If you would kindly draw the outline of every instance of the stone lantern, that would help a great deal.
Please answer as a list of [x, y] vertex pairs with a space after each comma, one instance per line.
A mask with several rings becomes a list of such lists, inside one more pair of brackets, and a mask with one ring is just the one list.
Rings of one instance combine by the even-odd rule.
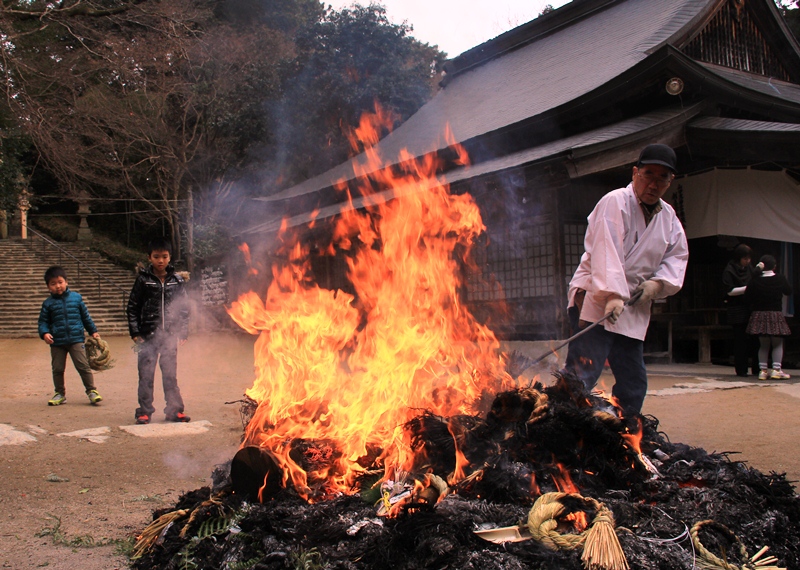
[[28, 221], [27, 214], [31, 206], [29, 199], [31, 195], [26, 188], [23, 188], [18, 197], [18, 208], [20, 212], [21, 230], [21, 239], [27, 239], [27, 235], [28, 231], [27, 224]]
[[75, 200], [78, 204], [78, 208], [77, 213], [80, 217], [80, 221], [78, 231], [78, 241], [87, 241], [91, 240], [92, 234], [91, 230], [88, 224], [87, 217], [91, 212], [89, 204], [90, 202], [90, 196], [85, 192], [81, 192]]

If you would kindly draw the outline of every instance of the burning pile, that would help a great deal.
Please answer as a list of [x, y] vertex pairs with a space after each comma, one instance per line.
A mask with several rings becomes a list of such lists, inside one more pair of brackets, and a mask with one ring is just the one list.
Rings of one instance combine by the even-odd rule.
[[[282, 231], [284, 264], [273, 267], [273, 279], [264, 301], [253, 291], [232, 304], [230, 315], [244, 330], [260, 336], [255, 346], [256, 381], [246, 395], [260, 404], [248, 426], [244, 445], [268, 449], [284, 477], [302, 497], [315, 502], [353, 489], [354, 480], [377, 461], [389, 474], [398, 469], [410, 471], [416, 461], [402, 426], [423, 409], [445, 417], [485, 411], [494, 395], [516, 385], [506, 370], [495, 334], [474, 318], [459, 299], [459, 263], [466, 263], [474, 240], [485, 229], [477, 206], [469, 195], [451, 196], [446, 187], [431, 183], [438, 164], [407, 162], [403, 169], [380, 168], [380, 158], [367, 146], [371, 186], [360, 190], [365, 210], [345, 209], [334, 224], [331, 242], [316, 249], [346, 258], [350, 293], [320, 288], [312, 279], [310, 247]], [[298, 439], [329, 442], [334, 457], [321, 468], [304, 469], [293, 459], [289, 443]], [[361, 141], [375, 142], [385, 116], [366, 115], [352, 140], [355, 146]], [[354, 202], [346, 186], [347, 204]]]
[[[315, 245], [318, 252], [347, 259], [349, 285], [336, 292], [317, 286], [311, 277], [311, 248], [284, 229], [282, 258], [264, 299], [252, 291], [233, 304], [229, 314], [244, 330], [260, 336], [255, 345], [256, 380], [247, 394], [247, 421], [241, 449], [229, 464], [215, 472], [215, 485], [184, 495], [173, 510], [158, 512], [138, 543], [136, 568], [342, 568], [586, 568], [612, 570], [628, 568], [692, 568], [694, 550], [749, 568], [800, 567], [800, 502], [782, 475], [766, 476], [723, 457], [666, 441], [654, 418], [623, 418], [611, 402], [585, 391], [576, 379], [561, 374], [548, 387], [536, 380], [521, 386], [515, 359], [501, 353], [493, 331], [478, 322], [460, 301], [461, 273], [476, 237], [485, 229], [477, 207], [469, 195], [453, 195], [434, 178], [441, 165], [432, 160], [424, 164], [403, 156], [402, 167], [383, 167], [372, 147], [384, 119], [380, 113], [365, 117], [352, 142], [366, 145], [363, 178], [371, 183], [355, 200], [341, 183], [348, 205], [336, 220], [329, 243]], [[467, 158], [453, 145], [450, 159], [465, 164]]]
[[[252, 568], [257, 570], [299, 568], [362, 569], [460, 568], [473, 569], [546, 568], [583, 569], [582, 550], [553, 548], [546, 539], [524, 540], [541, 524], [534, 524], [536, 498], [558, 496], [561, 504], [551, 532], [568, 540], [585, 533], [601, 507], [612, 512], [623, 553], [629, 568], [690, 569], [715, 558], [734, 565], [705, 568], [800, 568], [800, 501], [783, 475], [765, 475], [729, 458], [666, 440], [653, 417], [643, 418], [642, 428], [627, 425], [604, 399], [584, 393], [574, 379], [560, 376], [552, 386], [536, 385], [499, 394], [487, 416], [457, 416], [446, 418], [423, 412], [403, 426], [413, 451], [425, 450], [425, 460], [409, 473], [395, 471], [391, 480], [367, 468], [352, 491], [318, 503], [307, 502], [291, 487], [272, 486], [270, 498], [258, 503], [258, 490], [231, 479], [231, 465], [217, 469], [214, 489], [204, 488], [183, 496], [173, 510], [155, 512], [152, 541], [133, 565], [138, 568]], [[327, 446], [299, 439], [290, 446], [297, 465], [317, 468]], [[258, 462], [242, 460], [244, 448], [232, 462], [233, 471], [257, 470]], [[451, 475], [459, 469], [457, 449], [464, 450], [466, 477], [456, 482]], [[756, 560], [766, 565], [744, 565], [765, 546], [771, 547]]]

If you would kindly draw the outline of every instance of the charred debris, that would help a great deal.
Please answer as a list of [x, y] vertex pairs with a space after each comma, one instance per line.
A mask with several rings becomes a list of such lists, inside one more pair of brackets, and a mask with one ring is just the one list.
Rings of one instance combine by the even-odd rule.
[[[622, 419], [608, 401], [586, 392], [576, 379], [560, 374], [552, 386], [536, 385], [497, 395], [488, 415], [445, 418], [422, 412], [405, 426], [421, 460], [415, 470], [381, 483], [382, 470], [371, 464], [353, 494], [341, 494], [316, 502], [305, 501], [294, 490], [275, 483], [275, 463], [257, 448], [242, 448], [228, 464], [216, 468], [212, 485], [184, 494], [173, 507], [156, 511], [137, 543], [132, 567], [149, 570], [194, 568], [236, 570], [330, 569], [475, 569], [589, 569], [593, 570], [715, 568], [766, 570], [800, 568], [800, 499], [783, 474], [762, 473], [728, 457], [670, 441], [653, 416]], [[336, 452], [327, 442], [296, 441], [293, 453], [299, 463], [324, 461]], [[609, 530], [590, 549], [588, 536], [601, 519]], [[542, 499], [557, 499], [556, 515], [542, 514]], [[614, 539], [615, 534], [622, 552], [617, 556], [602, 554]], [[457, 451], [468, 461], [461, 477], [452, 477], [460, 467]], [[243, 415], [253, 413], [243, 404]]]

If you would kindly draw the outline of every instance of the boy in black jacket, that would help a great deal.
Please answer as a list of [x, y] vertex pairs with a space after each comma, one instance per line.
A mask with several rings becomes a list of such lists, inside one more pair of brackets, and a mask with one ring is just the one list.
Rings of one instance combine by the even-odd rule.
[[150, 241], [148, 248], [149, 267], [141, 270], [133, 286], [127, 307], [127, 315], [130, 335], [138, 347], [138, 400], [139, 406], [135, 412], [136, 424], [149, 424], [155, 409], [153, 405], [154, 376], [156, 364], [160, 356], [160, 364], [164, 394], [166, 402], [165, 413], [167, 421], [186, 422], [191, 420], [184, 412], [184, 406], [177, 380], [177, 348], [188, 339], [188, 299], [183, 278], [175, 273], [174, 268], [170, 263], [171, 246], [165, 239]]

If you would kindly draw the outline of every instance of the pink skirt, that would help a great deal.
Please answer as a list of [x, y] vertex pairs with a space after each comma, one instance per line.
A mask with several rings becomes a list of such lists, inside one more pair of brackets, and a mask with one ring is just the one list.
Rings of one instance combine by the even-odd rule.
[[746, 330], [747, 334], [763, 336], [787, 336], [791, 335], [791, 331], [781, 311], [756, 311], [751, 314], [748, 325]]

